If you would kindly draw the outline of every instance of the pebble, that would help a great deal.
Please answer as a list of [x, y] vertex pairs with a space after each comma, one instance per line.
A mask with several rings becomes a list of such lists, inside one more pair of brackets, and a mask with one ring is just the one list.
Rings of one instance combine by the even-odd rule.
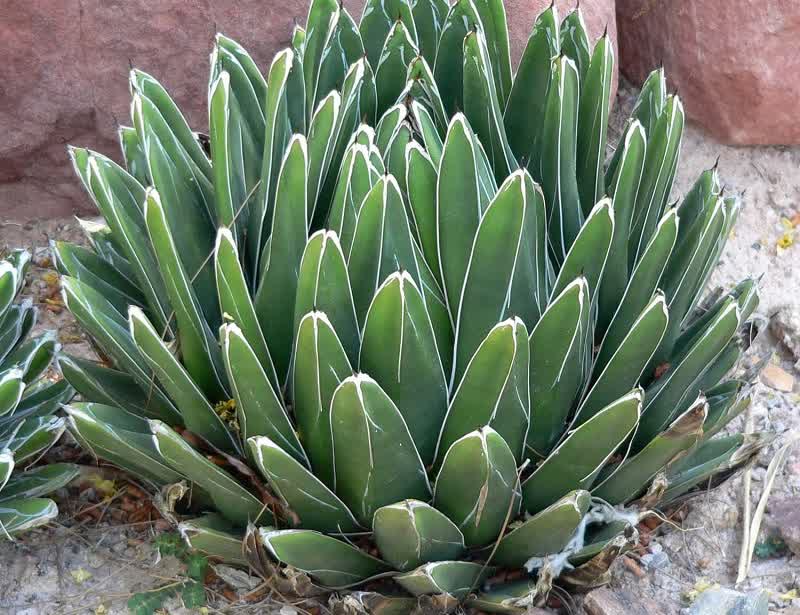
[[791, 392], [794, 387], [794, 377], [777, 365], [771, 364], [767, 364], [763, 369], [760, 376], [761, 380], [768, 386], [776, 390], [786, 392]]
[[764, 590], [756, 590], [746, 594], [726, 588], [713, 588], [702, 592], [689, 609], [688, 615], [768, 615], [769, 604], [768, 593]]

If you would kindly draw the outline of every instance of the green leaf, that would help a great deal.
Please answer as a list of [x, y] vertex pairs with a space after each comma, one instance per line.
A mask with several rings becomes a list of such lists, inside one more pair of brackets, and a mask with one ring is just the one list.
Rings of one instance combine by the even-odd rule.
[[435, 59], [439, 37], [449, 8], [448, 0], [424, 0], [414, 2], [412, 6], [412, 15], [417, 32], [418, 46], [422, 55], [427, 63], [432, 64]]
[[394, 403], [408, 426], [413, 440], [423, 462], [428, 465], [433, 459], [436, 443], [436, 433], [446, 412], [448, 389], [432, 326], [423, 297], [411, 276], [404, 270], [390, 275], [377, 291], [367, 312], [359, 361], [359, 368], [373, 377]]
[[492, 561], [497, 564], [511, 568], [523, 568], [530, 559], [560, 553], [568, 544], [588, 510], [591, 502], [591, 495], [586, 490], [576, 490], [567, 494], [545, 509], [525, 521], [503, 537], [499, 542]]
[[375, 143], [382, 154], [385, 157], [388, 152], [390, 143], [396, 133], [406, 120], [408, 115], [408, 107], [404, 103], [400, 102], [385, 110], [381, 115], [375, 130]]
[[272, 386], [276, 391], [280, 391], [280, 383], [250, 295], [244, 272], [241, 267], [237, 245], [230, 231], [221, 227], [218, 232], [214, 254], [214, 262], [220, 307], [224, 319], [233, 321], [240, 327], [256, 355]]
[[403, 88], [408, 64], [419, 53], [415, 44], [416, 34], [410, 31], [402, 21], [396, 20], [385, 40], [375, 72], [375, 82], [377, 93], [377, 112], [379, 116], [387, 109], [396, 102]]
[[437, 239], [436, 214], [436, 194], [438, 178], [437, 168], [428, 152], [416, 142], [412, 141], [406, 148], [405, 152], [406, 160], [406, 185], [409, 207], [416, 235], [417, 242], [421, 249], [435, 276], [440, 276], [440, 269]]
[[476, 8], [471, 0], [458, 0], [450, 8], [445, 19], [439, 40], [434, 67], [435, 82], [438, 84], [443, 104], [448, 117], [455, 116], [459, 110], [464, 109], [463, 94], [463, 44], [466, 34], [482, 24]]
[[522, 460], [529, 421], [528, 361], [529, 356], [527, 331], [523, 322], [518, 318], [497, 323], [481, 343], [468, 365], [463, 378], [456, 389], [442, 426], [437, 446], [437, 459], [441, 462], [443, 456], [458, 439], [485, 425], [491, 426], [508, 444], [517, 461]]
[[281, 447], [266, 436], [259, 436], [248, 439], [249, 449], [257, 467], [275, 492], [299, 518], [302, 527], [332, 534], [351, 533], [359, 530], [359, 525], [344, 503], [315, 476]]
[[305, 29], [306, 34], [303, 50], [303, 66], [306, 97], [306, 107], [309, 111], [314, 110], [317, 104], [328, 92], [318, 91], [318, 83], [324, 57], [330, 43], [331, 37], [335, 35], [339, 20], [339, 14], [342, 9], [336, 0], [312, 0], [308, 11]]
[[259, 531], [259, 539], [273, 557], [280, 562], [308, 574], [314, 579], [328, 588], [342, 588], [360, 583], [370, 578], [390, 572], [390, 568], [383, 562], [338, 539], [310, 530], [274, 530], [262, 527]]
[[479, 586], [492, 570], [476, 562], [462, 561], [442, 561], [425, 564], [414, 570], [394, 577], [394, 581], [412, 594], [417, 596], [430, 594], [435, 595], [443, 595], [452, 600], [461, 600], [474, 588]]
[[126, 169], [141, 185], [150, 185], [149, 173], [146, 156], [137, 132], [135, 128], [128, 126], [120, 126], [118, 130], [119, 138]]
[[395, 568], [402, 571], [408, 571], [429, 562], [452, 560], [461, 556], [465, 549], [463, 536], [460, 530], [443, 514], [426, 503], [416, 500], [406, 500], [394, 504], [382, 507], [375, 512], [373, 526], [375, 542], [382, 556]]
[[534, 178], [540, 179], [548, 211], [548, 233], [554, 258], [558, 262], [563, 262], [567, 252], [583, 226], [583, 216], [576, 177], [577, 131], [579, 104], [579, 69], [569, 57], [563, 55], [554, 61], [547, 95], [541, 143], [540, 167], [533, 172]]
[[26, 386], [23, 378], [24, 372], [20, 369], [14, 368], [6, 371], [0, 374], [0, 416], [13, 414], [21, 398]]
[[541, 140], [548, 89], [551, 77], [552, 59], [559, 55], [560, 43], [555, 5], [552, 5], [538, 15], [522, 56], [509, 96], [504, 115], [504, 122], [510, 147], [519, 161], [530, 169], [535, 177], [539, 177]]
[[321, 312], [311, 312], [303, 317], [298, 328], [295, 350], [292, 389], [293, 408], [300, 439], [309, 457], [315, 474], [329, 487], [334, 488], [334, 472], [332, 436], [330, 418], [330, 406], [333, 395], [340, 383], [352, 373], [351, 365], [333, 327], [325, 314]]
[[285, 410], [278, 393], [273, 389], [252, 348], [236, 324], [227, 324], [222, 327], [221, 332], [224, 360], [235, 399], [240, 432], [244, 440], [256, 435], [267, 435], [297, 460], [307, 465], [307, 459]]
[[[463, 89], [464, 112], [479, 139], [487, 147], [491, 166], [498, 181], [503, 180], [518, 166], [508, 143], [503, 123], [502, 110], [508, 90], [498, 91], [502, 85], [493, 82], [490, 58], [498, 60], [496, 56], [490, 54], [499, 50], [487, 50], [487, 43], [479, 29], [468, 32], [464, 41]], [[480, 0], [479, 5], [491, 3], [500, 5], [500, 11], [504, 13], [501, 0]], [[507, 87], [510, 87], [510, 69]]]
[[663, 113], [666, 100], [666, 81], [664, 67], [652, 71], [645, 80], [632, 110], [632, 117], [641, 122], [647, 135], [653, 135], [659, 116]]
[[220, 515], [215, 513], [211, 513], [200, 517], [183, 521], [178, 525], [178, 530], [185, 541], [191, 549], [206, 556], [229, 564], [243, 567], [247, 567], [247, 561], [243, 553], [243, 536], [230, 522]]
[[157, 452], [171, 468], [207, 492], [216, 508], [227, 518], [238, 526], [243, 526], [258, 519], [265, 506], [229, 474], [192, 448], [185, 440], [161, 421], [149, 421]]
[[363, 43], [356, 24], [346, 9], [340, 5], [335, 26], [328, 33], [328, 38], [325, 43], [325, 49], [322, 56], [316, 84], [315, 102], [332, 90], [342, 91], [346, 74], [352, 65], [365, 55]]
[[332, 326], [336, 331], [351, 363], [356, 364], [360, 342], [360, 335], [347, 268], [337, 234], [330, 231], [318, 231], [312, 235], [305, 247], [299, 270], [294, 323], [295, 336], [303, 317], [309, 312], [317, 310], [325, 312]]
[[423, 464], [407, 426], [396, 406], [375, 381], [364, 373], [346, 378], [335, 392], [331, 404], [331, 416], [336, 492], [364, 526], [371, 526], [373, 513], [382, 506], [410, 498], [426, 500], [429, 496], [430, 488]]
[[57, 505], [51, 499], [37, 498], [5, 500], [0, 505], [0, 525], [3, 529], [4, 535], [14, 535], [46, 524], [55, 519], [58, 513]]
[[[13, 474], [9, 480], [0, 489], [0, 502], [12, 499], [24, 499], [38, 497], [51, 493], [65, 486], [79, 475], [80, 471], [77, 465], [65, 463], [49, 463], [51, 464], [36, 467], [26, 471]], [[4, 504], [0, 504], [1, 509]]]
[[604, 165], [606, 153], [606, 142], [609, 112], [611, 100], [611, 89], [614, 70], [614, 56], [610, 38], [606, 32], [596, 44], [589, 64], [585, 72], [581, 71], [581, 85], [578, 124], [577, 153], [577, 173], [580, 198], [584, 213], [588, 214], [594, 206], [605, 194]]
[[663, 295], [658, 292], [631, 327], [629, 332], [601, 372], [595, 372], [592, 385], [576, 413], [577, 424], [582, 424], [604, 407], [624, 394], [637, 384], [661, 341], [668, 324], [669, 316]]
[[559, 445], [522, 485], [523, 506], [530, 514], [544, 509], [571, 490], [589, 488], [597, 475], [611, 457], [633, 432], [639, 419], [643, 395], [641, 389], [635, 389], [626, 395], [613, 402], [568, 434]]
[[552, 296], [557, 296], [567, 285], [580, 276], [586, 279], [590, 295], [593, 300], [600, 285], [614, 233], [615, 221], [614, 211], [610, 199], [605, 198], [596, 204], [587, 217], [574, 242], [570, 248], [564, 260], [552, 290]]
[[278, 179], [272, 225], [272, 235], [269, 242], [255, 300], [255, 310], [269, 347], [269, 354], [274, 358], [279, 383], [285, 382], [288, 374], [293, 338], [294, 304], [286, 298], [294, 297], [297, 291], [299, 266], [306, 245], [308, 224], [307, 185], [308, 159], [305, 137], [298, 135], [293, 137], [288, 146]]
[[579, 393], [584, 386], [589, 367], [586, 363], [587, 346], [592, 338], [590, 327], [590, 304], [586, 279], [581, 277], [572, 282], [552, 301], [531, 333], [529, 340], [530, 356], [530, 370], [531, 428], [527, 436], [527, 447], [532, 454], [538, 457], [545, 457], [565, 428], [565, 422]]
[[434, 506], [449, 517], [463, 533], [466, 546], [485, 546], [497, 537], [506, 521], [515, 517], [515, 501], [519, 493], [516, 463], [513, 454], [501, 436], [490, 427], [485, 426], [460, 438], [447, 450], [436, 480], [434, 494]]
[[[385, 44], [395, 24], [402, 23], [412, 41], [416, 44], [417, 36], [416, 21], [411, 2], [407, 0], [368, 0], [364, 3], [364, 7], [359, 27], [368, 61], [372, 66], [377, 67], [381, 59]], [[434, 4], [426, 2], [416, 2], [412, 4]], [[434, 47], [428, 51], [436, 51]]]
[[[417, 121], [417, 128], [420, 133], [429, 153], [438, 166], [438, 162], [441, 152], [441, 140], [447, 128], [448, 120], [439, 89], [429, 62], [421, 56], [417, 56], [409, 63], [406, 78], [407, 82], [401, 99], [412, 99], [410, 106], [412, 114]], [[418, 2], [417, 6], [423, 3]]]
[[451, 380], [451, 386], [460, 381], [466, 367], [481, 342], [496, 323], [506, 317], [508, 299], [515, 270], [525, 216], [526, 201], [523, 171], [517, 171], [506, 180], [482, 216], [472, 247], [459, 304], [458, 317], [456, 323], [455, 365]]
[[705, 398], [702, 394], [690, 408], [678, 417], [668, 428], [653, 439], [638, 453], [628, 458], [623, 462], [608, 466], [598, 478], [598, 484], [593, 490], [594, 495], [613, 505], [624, 504], [639, 495], [653, 477], [662, 471], [696, 444], [702, 435], [704, 422], [707, 416], [708, 406]]
[[307, 138], [308, 152], [308, 180], [307, 201], [309, 209], [308, 220], [310, 222], [323, 189], [330, 164], [333, 157], [336, 143], [338, 126], [341, 121], [342, 107], [342, 99], [338, 92], [333, 91], [321, 101], [317, 107], [311, 120]]
[[235, 452], [239, 450], [238, 444], [198, 386], [149, 321], [140, 308], [131, 305], [128, 316], [131, 337], [145, 360], [167, 392], [174, 401], [182, 417], [182, 422], [188, 429], [217, 447], [229, 452]]
[[487, 65], [486, 72], [493, 75], [500, 108], [504, 108], [512, 87], [512, 75], [509, 36], [505, 6], [503, 0], [474, 0], [474, 6], [479, 16], [482, 27], [481, 33], [485, 36], [487, 59], [491, 59], [491, 66]]
[[561, 48], [563, 54], [574, 62], [578, 69], [581, 83], [586, 83], [591, 60], [591, 55], [588, 38], [588, 34], [581, 10], [577, 8], [566, 15], [561, 24], [560, 30]]

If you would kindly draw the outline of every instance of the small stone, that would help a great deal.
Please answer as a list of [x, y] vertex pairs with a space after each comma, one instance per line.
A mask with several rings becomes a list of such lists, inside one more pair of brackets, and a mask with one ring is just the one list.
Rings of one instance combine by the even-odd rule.
[[796, 556], [800, 556], [800, 496], [771, 499], [768, 505], [769, 514], [765, 518], [768, 525], [766, 529], [778, 534], [786, 545]]
[[784, 305], [777, 312], [770, 320], [769, 326], [770, 330], [778, 339], [792, 354], [797, 361], [800, 362], [800, 305]]
[[769, 599], [766, 590], [755, 590], [747, 594], [726, 588], [713, 588], [701, 593], [689, 609], [688, 615], [768, 615]]
[[604, 587], [593, 590], [586, 595], [583, 606], [584, 612], [588, 615], [661, 615], [666, 612], [659, 604], [647, 597], [624, 589], [613, 589]]
[[774, 364], [768, 364], [763, 369], [760, 376], [762, 382], [773, 389], [785, 392], [792, 392], [794, 385], [794, 377], [780, 367]]
[[655, 570], [663, 568], [669, 564], [670, 560], [669, 556], [662, 550], [658, 550], [660, 551], [644, 554], [640, 559], [641, 563], [649, 570]]

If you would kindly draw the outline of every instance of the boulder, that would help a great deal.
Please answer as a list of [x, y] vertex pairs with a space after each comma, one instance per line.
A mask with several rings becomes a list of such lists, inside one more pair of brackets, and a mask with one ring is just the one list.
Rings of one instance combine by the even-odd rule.
[[797, 120], [797, 101], [800, 97], [800, 81], [791, 77], [799, 72], [800, 4], [794, 0], [697, 0], [682, 2], [656, 2], [649, 0], [617, 0], [617, 20], [620, 44], [620, 71], [634, 83], [641, 84], [652, 68], [663, 62], [670, 85], [681, 95], [688, 117], [699, 123], [720, 141], [733, 144], [800, 144], [800, 124]]
[[[206, 129], [208, 57], [215, 32], [220, 31], [242, 43], [265, 71], [275, 51], [288, 44], [294, 20], [304, 21], [309, 0], [161, 0], [4, 0], [0, 16], [0, 34], [5, 54], [0, 70], [0, 218], [6, 221], [90, 213], [94, 210], [74, 176], [64, 147], [69, 143], [93, 148], [120, 160], [116, 125], [130, 123], [127, 73], [132, 64], [154, 75], [166, 86], [195, 129]], [[507, 0], [513, 58], [519, 58], [535, 17], [551, 0]], [[587, 25], [593, 37], [599, 36], [607, 24], [614, 35], [614, 0], [589, 3], [585, 10]], [[354, 16], [359, 17], [363, 0], [343, 1]], [[558, 2], [563, 14], [572, 7], [572, 2]]]
[[755, 590], [746, 594], [728, 588], [717, 588], [703, 591], [688, 610], [689, 615], [768, 615], [769, 598], [766, 590]]

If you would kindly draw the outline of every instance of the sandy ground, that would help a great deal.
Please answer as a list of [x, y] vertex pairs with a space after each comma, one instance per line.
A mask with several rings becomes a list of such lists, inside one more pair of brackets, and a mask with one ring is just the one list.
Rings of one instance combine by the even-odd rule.
[[[76, 523], [68, 517], [72, 509], [66, 503], [67, 515], [55, 526], [34, 532], [14, 543], [0, 542], [0, 613], [40, 614], [49, 613], [122, 613], [131, 593], [158, 586], [179, 577], [181, 568], [172, 557], [159, 562], [148, 541], [154, 530], [150, 526], [124, 527], [102, 520], [97, 523]], [[785, 229], [780, 220], [800, 213], [800, 148], [770, 147], [747, 148], [720, 145], [689, 124], [685, 132], [682, 157], [673, 195], [675, 199], [687, 190], [698, 173], [719, 159], [719, 171], [729, 193], [744, 193], [744, 209], [712, 283], [729, 286], [746, 276], [763, 276], [760, 314], [782, 318], [800, 310], [800, 228], [797, 232], [797, 244], [780, 251], [776, 246]], [[657, 566], [617, 566], [613, 587], [654, 597], [667, 613], [681, 612], [693, 590], [711, 585], [733, 586], [741, 544], [743, 491], [741, 475], [715, 491], [693, 500], [681, 528], [658, 533], [651, 544]], [[781, 392], [757, 382], [752, 414], [754, 429], [785, 433], [800, 429], [797, 384], [792, 392]], [[785, 555], [754, 561], [749, 578], [739, 588], [765, 588], [771, 592], [772, 608], [796, 607], [789, 592], [798, 585], [800, 561]], [[10, 221], [0, 226], [0, 247], [29, 247], [43, 255], [50, 239], [78, 240], [82, 233], [74, 220]], [[34, 268], [29, 292], [43, 305], [39, 328], [55, 328], [68, 351], [84, 353], [91, 352], [69, 315], [46, 302], [52, 289], [41, 277], [45, 270]], [[800, 494], [800, 447], [791, 453], [773, 488], [772, 499]], [[772, 357], [772, 361], [800, 381], [800, 376], [792, 367], [797, 360], [768, 332], [756, 345], [754, 352]], [[751, 472], [753, 507], [764, 485], [765, 470], [778, 444], [763, 452]], [[612, 134], [617, 134], [637, 92], [623, 83], [612, 122]], [[234, 613], [247, 612], [253, 607], [234, 607]], [[278, 608], [262, 607], [261, 612], [279, 612]], [[180, 612], [173, 600], [170, 613]], [[771, 522], [768, 508], [765, 526]], [[223, 601], [211, 601], [222, 609]]]

